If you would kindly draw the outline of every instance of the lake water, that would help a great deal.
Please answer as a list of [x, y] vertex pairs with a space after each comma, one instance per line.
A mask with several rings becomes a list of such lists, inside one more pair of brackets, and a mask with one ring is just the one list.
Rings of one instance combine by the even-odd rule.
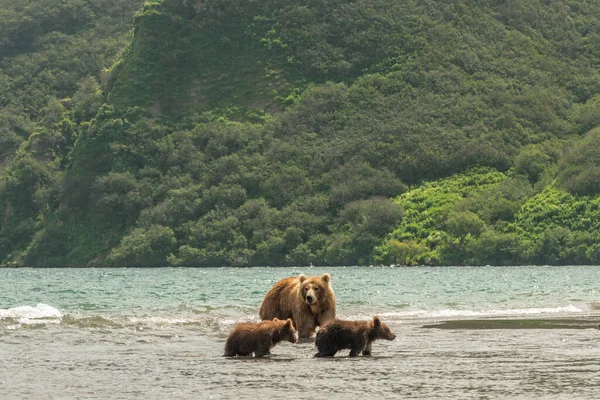
[[[388, 267], [155, 269], [0, 269], [0, 399], [113, 399], [326, 398], [330, 399], [373, 398], [570, 398], [600, 398], [600, 334], [600, 267], [573, 266], [565, 267], [500, 267], [392, 268]], [[298, 344], [282, 343], [273, 349], [273, 356], [260, 359], [222, 357], [225, 338], [237, 322], [258, 320], [258, 308], [266, 291], [279, 279], [296, 274], [318, 275], [329, 271], [337, 300], [338, 316], [345, 319], [370, 319], [376, 314], [398, 334], [396, 341], [375, 341], [371, 357], [348, 358], [346, 351], [331, 359], [314, 359], [315, 345], [310, 339]], [[546, 329], [544, 325], [527, 324], [532, 319], [585, 322]], [[442, 329], [423, 327], [456, 320], [470, 320], [476, 323]], [[497, 321], [514, 320], [509, 329], [482, 329]]]

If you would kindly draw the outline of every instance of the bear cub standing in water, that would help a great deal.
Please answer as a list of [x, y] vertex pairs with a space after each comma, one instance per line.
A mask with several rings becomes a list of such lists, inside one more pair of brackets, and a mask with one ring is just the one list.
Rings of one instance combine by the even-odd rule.
[[228, 336], [225, 346], [225, 351], [224, 356], [233, 356], [237, 355], [244, 356], [248, 356], [254, 353], [255, 357], [260, 357], [270, 354], [270, 350], [281, 341], [286, 340], [295, 344], [298, 340], [298, 334], [291, 319], [281, 320], [275, 318], [271, 321], [263, 321], [259, 323], [242, 323], [237, 325]]
[[350, 349], [350, 357], [358, 356], [362, 352], [363, 355], [371, 355], [372, 342], [378, 339], [394, 340], [396, 336], [385, 323], [381, 322], [379, 317], [375, 316], [372, 321], [345, 321], [337, 319], [328, 323], [317, 333], [316, 340], [316, 346], [319, 352], [314, 357], [329, 357], [333, 356], [339, 351], [343, 349]]

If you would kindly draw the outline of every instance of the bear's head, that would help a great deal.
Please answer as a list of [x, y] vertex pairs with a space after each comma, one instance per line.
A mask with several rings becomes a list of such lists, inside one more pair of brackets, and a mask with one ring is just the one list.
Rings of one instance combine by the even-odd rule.
[[300, 294], [305, 303], [310, 306], [314, 306], [318, 305], [320, 301], [328, 300], [333, 293], [330, 285], [331, 279], [330, 274], [326, 273], [320, 276], [308, 277], [302, 273], [299, 277], [300, 285]]
[[286, 340], [292, 343], [297, 343], [299, 338], [298, 333], [293, 324], [293, 320], [289, 318], [285, 321], [274, 318], [273, 321], [280, 323], [279, 336], [282, 340]]
[[378, 339], [393, 340], [397, 337], [396, 336], [385, 323], [381, 322], [378, 316], [374, 316], [374, 317], [370, 324], [370, 332], [369, 336], [374, 339]]

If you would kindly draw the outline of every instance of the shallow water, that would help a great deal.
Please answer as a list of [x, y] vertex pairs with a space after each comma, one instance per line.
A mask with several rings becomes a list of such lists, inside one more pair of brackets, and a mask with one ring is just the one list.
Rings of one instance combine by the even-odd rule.
[[[600, 267], [564, 267], [348, 268], [146, 269], [0, 269], [0, 398], [5, 399], [55, 399], [76, 398], [95, 399], [288, 398], [325, 397], [335, 399], [380, 396], [384, 398], [600, 398], [599, 329], [430, 329], [422, 327], [450, 320], [600, 318]], [[371, 357], [348, 358], [346, 351], [331, 359], [313, 359], [314, 345], [310, 340], [297, 344], [283, 343], [272, 349], [273, 356], [259, 359], [221, 357], [226, 336], [238, 321], [257, 321], [258, 308], [265, 293], [280, 278], [301, 273], [315, 275], [330, 272], [338, 304], [338, 316], [348, 319], [367, 319], [377, 314], [399, 335], [395, 341], [375, 341]]]

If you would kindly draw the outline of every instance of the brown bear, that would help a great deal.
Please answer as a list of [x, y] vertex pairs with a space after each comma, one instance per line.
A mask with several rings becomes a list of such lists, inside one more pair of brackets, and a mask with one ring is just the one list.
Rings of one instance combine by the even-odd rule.
[[319, 352], [314, 357], [330, 357], [335, 355], [339, 350], [346, 349], [350, 349], [349, 356], [353, 357], [359, 355], [361, 351], [363, 355], [370, 355], [373, 341], [379, 339], [394, 340], [396, 336], [385, 323], [381, 322], [379, 317], [375, 316], [372, 321], [345, 321], [337, 319], [328, 323], [320, 329], [316, 337], [316, 346]]
[[291, 319], [281, 320], [276, 318], [271, 321], [263, 321], [259, 323], [242, 323], [237, 325], [231, 332], [226, 340], [224, 356], [233, 356], [237, 355], [244, 356], [252, 355], [253, 352], [256, 357], [261, 357], [270, 354], [270, 350], [281, 341], [286, 340], [295, 344], [298, 340], [298, 334]]
[[273, 318], [292, 319], [301, 338], [310, 338], [314, 333], [316, 327], [324, 324], [327, 320], [334, 319], [336, 314], [336, 303], [334, 293], [331, 286], [331, 276], [326, 273], [320, 276], [310, 277], [302, 274], [297, 277], [285, 278], [277, 282], [266, 295], [261, 305], [259, 313], [260, 319], [269, 320]]

